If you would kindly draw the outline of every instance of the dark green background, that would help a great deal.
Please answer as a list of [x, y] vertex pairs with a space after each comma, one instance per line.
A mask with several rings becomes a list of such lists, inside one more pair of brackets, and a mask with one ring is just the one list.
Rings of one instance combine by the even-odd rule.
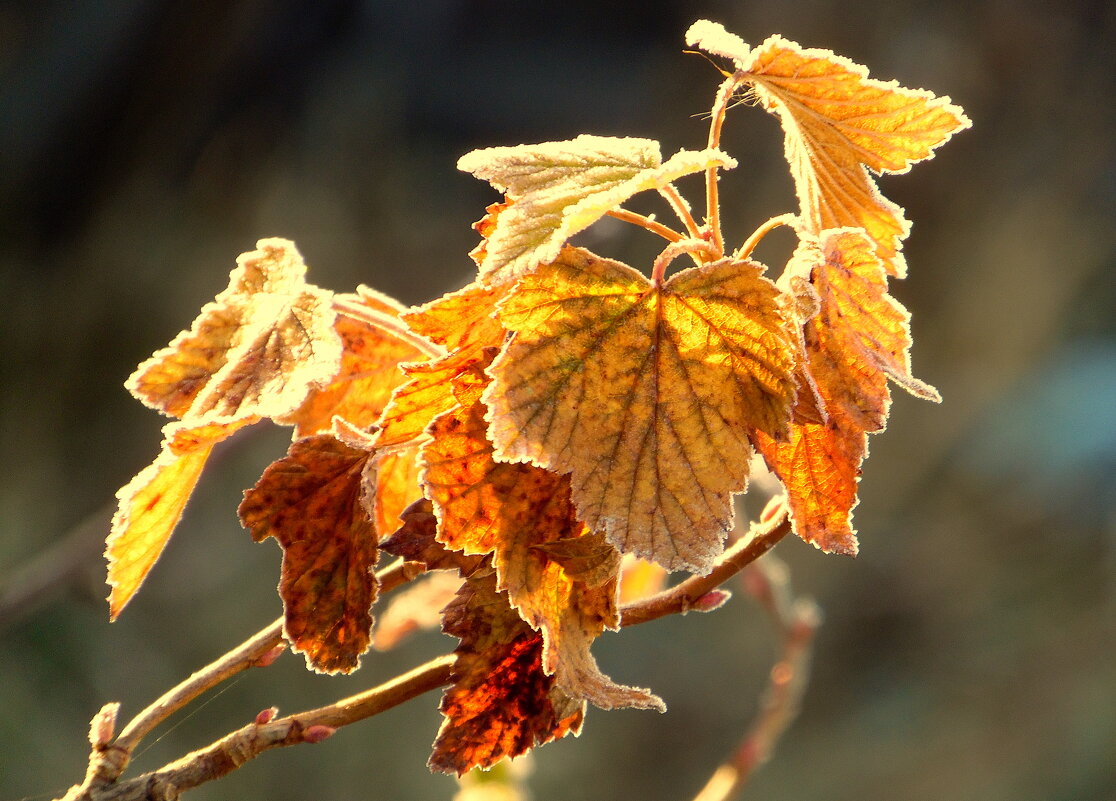
[[[822, 554], [795, 540], [778, 546], [800, 589], [816, 597], [827, 615], [802, 716], [750, 788], [750, 798], [841, 801], [1102, 801], [1116, 797], [1116, 284], [1115, 5], [1107, 3], [768, 0], [752, 2], [353, 2], [75, 0], [0, 4], [0, 445], [0, 595], [33, 579], [36, 558], [85, 521], [91, 526], [65, 583], [17, 609], [0, 609], [0, 801], [52, 797], [83, 776], [88, 720], [105, 700], [122, 700], [125, 716], [277, 615], [278, 548], [253, 544], [234, 518], [240, 493], [285, 446], [285, 431], [260, 431], [221, 451], [152, 579], [117, 623], [108, 625], [100, 545], [113, 493], [156, 454], [162, 421], [120, 388], [133, 366], [170, 340], [223, 285], [237, 255], [264, 235], [294, 238], [319, 284], [343, 292], [364, 281], [409, 303], [427, 300], [470, 279], [471, 223], [497, 195], [454, 167], [457, 156], [479, 146], [564, 139], [582, 132], [659, 138], [666, 152], [705, 144], [704, 119], [719, 77], [701, 57], [682, 54], [684, 29], [698, 16], [718, 20], [753, 44], [774, 32], [867, 63], [875, 76], [953, 96], [975, 121], [932, 161], [880, 184], [916, 224], [905, 248], [911, 276], [893, 291], [914, 313], [914, 373], [942, 390], [941, 407], [897, 395], [889, 432], [872, 439], [857, 517], [863, 554], [855, 560]], [[768, 623], [745, 597], [713, 615], [670, 619], [602, 638], [595, 650], [606, 673], [662, 694], [669, 713], [590, 711], [584, 735], [539, 750], [532, 785], [539, 801], [690, 798], [751, 718], [774, 648]], [[435, 693], [316, 745], [272, 752], [191, 799], [448, 799], [454, 784], [423, 766], [438, 723]], [[371, 654], [356, 677], [335, 680], [308, 674], [297, 656], [249, 674], [137, 759], [136, 770], [153, 768], [246, 722], [267, 705], [291, 712], [372, 685], [453, 645], [437, 634], [385, 655]], [[759, 109], [732, 112], [724, 145], [741, 163], [723, 182], [727, 235], [737, 242], [768, 216], [794, 209], [777, 124]], [[588, 242], [598, 251], [644, 263], [652, 238], [612, 226]], [[780, 233], [758, 255], [778, 267], [790, 240]]]

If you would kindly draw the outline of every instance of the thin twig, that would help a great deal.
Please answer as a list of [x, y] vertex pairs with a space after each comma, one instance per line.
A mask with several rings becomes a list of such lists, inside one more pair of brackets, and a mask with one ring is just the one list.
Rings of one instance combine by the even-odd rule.
[[[128, 723], [113, 743], [102, 750], [103, 764], [95, 772], [108, 779], [116, 779], [127, 766], [132, 754], [142, 739], [167, 718], [210, 689], [248, 668], [271, 663], [265, 658], [273, 651], [283, 645], [283, 629], [284, 617], [280, 617], [241, 644], [181, 682], [143, 710]], [[377, 574], [381, 593], [387, 593], [418, 575], [422, 571], [413, 563], [398, 560]]]
[[159, 769], [125, 781], [91, 782], [72, 788], [60, 801], [174, 801], [186, 790], [226, 775], [265, 751], [278, 747], [319, 742], [332, 734], [338, 728], [378, 714], [449, 682], [454, 657], [446, 654], [384, 684], [329, 705], [272, 720], [266, 715], [213, 743]]
[[622, 209], [618, 209], [607, 212], [607, 216], [639, 226], [666, 239], [671, 242], [676, 242], [685, 238], [684, 235], [644, 215]]
[[693, 607], [700, 598], [716, 588], [771, 549], [775, 544], [791, 531], [791, 525], [787, 516], [785, 506], [780, 505], [759, 523], [753, 525], [748, 534], [723, 553], [709, 573], [703, 576], [694, 576], [654, 596], [621, 608], [621, 627], [636, 625], [660, 618], [671, 614], [684, 613]]
[[770, 758], [777, 742], [797, 715], [808, 680], [813, 638], [820, 621], [820, 611], [810, 599], [794, 599], [790, 591], [788, 574], [784, 563], [770, 558], [752, 565], [741, 577], [751, 593], [758, 598], [771, 617], [779, 631], [782, 644], [782, 655], [771, 670], [767, 690], [756, 718], [735, 750], [714, 772], [705, 786], [692, 801], [731, 801], [745, 784], [757, 768]]

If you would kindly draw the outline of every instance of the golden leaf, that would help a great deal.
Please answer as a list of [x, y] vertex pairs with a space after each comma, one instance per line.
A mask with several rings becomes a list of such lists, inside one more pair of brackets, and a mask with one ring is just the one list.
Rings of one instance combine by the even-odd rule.
[[139, 366], [125, 385], [142, 403], [184, 420], [253, 416], [282, 417], [300, 406], [311, 389], [332, 380], [340, 368], [342, 344], [333, 327], [335, 315], [331, 307], [331, 293], [304, 282], [306, 267], [293, 243], [280, 239], [259, 240], [257, 250], [239, 256], [228, 287], [203, 308], [189, 330], [181, 332], [170, 344]]
[[680, 272], [658, 288], [630, 267], [569, 247], [558, 260], [523, 278], [500, 308], [501, 321], [516, 337], [489, 368], [494, 380], [483, 397], [490, 410], [490, 433], [499, 460], [528, 462], [570, 476], [578, 516], [594, 531], [604, 531], [616, 548], [652, 559], [671, 569], [707, 570], [723, 548], [723, 537], [733, 526], [730, 495], [745, 488], [754, 428], [778, 436], [785, 431], [795, 393], [793, 339], [777, 306], [777, 291], [755, 263], [726, 260]]
[[134, 595], [161, 554], [179, 520], [214, 445], [239, 429], [259, 420], [252, 417], [191, 425], [181, 422], [168, 424], [164, 429], [165, 438], [159, 456], [117, 493], [119, 503], [106, 544], [108, 572], [110, 619], [114, 620]]

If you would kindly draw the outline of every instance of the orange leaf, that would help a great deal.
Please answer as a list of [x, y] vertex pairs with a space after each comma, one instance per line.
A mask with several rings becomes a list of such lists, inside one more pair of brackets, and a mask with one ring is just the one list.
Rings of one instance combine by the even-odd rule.
[[900, 208], [881, 195], [869, 173], [904, 173], [916, 162], [930, 158], [937, 147], [971, 124], [961, 109], [947, 98], [869, 78], [866, 68], [823, 49], [806, 49], [777, 35], [740, 57], [738, 64], [763, 106], [780, 117], [785, 133], [785, 150], [807, 228], [815, 234], [827, 228], [858, 227], [867, 231], [891, 275], [905, 275], [905, 263], [898, 249], [911, 228]]
[[425, 497], [409, 505], [400, 516], [402, 524], [390, 537], [381, 543], [381, 550], [409, 561], [422, 563], [430, 570], [457, 570], [461, 576], [468, 576], [483, 569], [486, 560], [482, 557], [449, 550], [436, 539], [437, 520], [431, 502]]
[[460, 639], [452, 675], [453, 684], [445, 693], [440, 707], [444, 717], [429, 764], [432, 769], [460, 775], [475, 767], [488, 768], [503, 759], [521, 755], [536, 746], [580, 731], [584, 713], [584, 703], [572, 701], [554, 686], [554, 678], [544, 672], [542, 664], [542, 638], [528, 626], [508, 604], [506, 595], [495, 590], [495, 576], [469, 579], [445, 611], [443, 631]]
[[404, 320], [414, 332], [446, 347], [449, 353], [440, 359], [402, 366], [408, 379], [395, 390], [379, 422], [381, 429], [376, 441], [380, 448], [393, 447], [420, 439], [433, 418], [455, 405], [451, 380], [481, 357], [486, 347], [500, 347], [504, 338], [504, 329], [495, 317], [496, 303], [506, 294], [506, 287], [486, 287], [474, 283], [403, 315]]
[[164, 428], [165, 439], [159, 456], [117, 493], [119, 503], [106, 544], [108, 572], [110, 619], [114, 620], [134, 595], [161, 554], [181, 516], [214, 445], [244, 426], [256, 422], [257, 418], [245, 418], [194, 425], [171, 423]]
[[306, 267], [293, 243], [280, 239], [261, 239], [257, 244], [258, 250], [239, 256], [228, 287], [203, 308], [189, 330], [180, 333], [170, 344], [140, 365], [125, 386], [145, 404], [178, 418], [201, 418], [258, 416], [281, 417], [298, 408], [312, 388], [332, 380], [340, 367], [342, 344], [332, 326], [336, 314], [331, 309], [331, 293], [304, 282]]
[[489, 368], [494, 380], [483, 397], [490, 410], [490, 432], [499, 460], [528, 462], [570, 476], [578, 516], [593, 530], [604, 531], [616, 548], [655, 560], [672, 569], [707, 570], [723, 548], [723, 538], [733, 525], [730, 496], [745, 489], [753, 428], [777, 435], [785, 431], [795, 393], [793, 338], [776, 303], [777, 291], [756, 263], [725, 260], [679, 272], [659, 288], [631, 268], [575, 248], [566, 248], [558, 260], [523, 278], [500, 307], [501, 321], [516, 337]]
[[[495, 462], [486, 436], [485, 409], [479, 398], [489, 379], [477, 365], [454, 380], [459, 405], [436, 419], [430, 429], [432, 440], [423, 448], [423, 484], [439, 515], [438, 540], [469, 555], [492, 552], [500, 590], [507, 590], [509, 601], [527, 623], [544, 635], [544, 670], [555, 675], [560, 688], [571, 697], [587, 699], [602, 707], [631, 706], [662, 709], [662, 702], [647, 691], [616, 684], [600, 672], [589, 648], [604, 628], [618, 625], [615, 603], [619, 559], [601, 537], [580, 538], [585, 527], [576, 518], [570, 499], [568, 479], [530, 465]], [[593, 587], [568, 575], [560, 562], [550, 557], [543, 546], [559, 542], [575, 552], [607, 549], [613, 556], [604, 576], [594, 575]]]
[[[333, 416], [338, 416], [358, 427], [366, 429], [376, 423], [392, 392], [404, 379], [399, 364], [420, 359], [425, 355], [414, 345], [364, 321], [343, 314], [338, 315], [333, 327], [342, 342], [343, 350], [339, 372], [327, 385], [312, 390], [299, 409], [280, 422], [296, 424], [296, 437], [330, 430]], [[356, 295], [346, 297], [355, 305], [363, 305], [397, 319], [404, 308], [391, 298], [362, 286]]]
[[808, 275], [819, 298], [819, 312], [804, 326], [810, 373], [825, 398], [828, 409], [841, 411], [855, 426], [868, 432], [884, 429], [890, 400], [885, 380], [889, 377], [916, 397], [941, 402], [937, 390], [911, 376], [909, 314], [888, 292], [886, 273], [871, 241], [858, 229], [840, 229], [823, 232], [818, 243], [807, 240], [788, 268]]
[[241, 520], [257, 542], [273, 536], [284, 549], [279, 591], [284, 603], [286, 637], [297, 650], [305, 654], [310, 669], [330, 673], [355, 671], [370, 643], [371, 607], [378, 592], [373, 568], [378, 554], [366, 489], [370, 451], [348, 445], [331, 435], [316, 435], [292, 442], [287, 456], [268, 466], [255, 487], [247, 491], [238, 511]]
[[858, 551], [856, 533], [852, 526], [852, 509], [857, 505], [857, 486], [867, 448], [865, 432], [847, 424], [835, 415], [827, 424], [792, 424], [789, 438], [784, 442], [776, 442], [762, 433], [756, 436], [756, 443], [772, 471], [780, 478], [786, 488], [788, 506], [795, 533], [804, 540], [827, 552], [855, 555]]

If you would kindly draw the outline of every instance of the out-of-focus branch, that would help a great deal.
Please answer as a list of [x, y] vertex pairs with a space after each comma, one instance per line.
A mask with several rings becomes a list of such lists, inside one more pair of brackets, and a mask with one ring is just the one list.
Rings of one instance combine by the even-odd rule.
[[63, 590], [97, 561], [104, 546], [104, 532], [108, 530], [115, 507], [115, 501], [92, 513], [30, 561], [5, 576], [0, 587], [0, 631], [13, 624], [34, 610], [54, 594]]
[[770, 758], [779, 739], [797, 715], [808, 680], [813, 638], [821, 619], [820, 611], [812, 600], [792, 597], [786, 565], [772, 556], [749, 566], [741, 576], [748, 592], [758, 599], [771, 616], [781, 638], [782, 652], [779, 660], [771, 670], [768, 686], [755, 720], [735, 750], [717, 769], [693, 801], [730, 801], [746, 783], [756, 769]]
[[699, 600], [766, 553], [792, 529], [782, 499], [778, 499], [768, 506], [758, 523], [754, 523], [748, 533], [722, 554], [715, 563], [713, 569], [705, 576], [694, 576], [654, 596], [623, 607], [621, 611], [621, 626], [625, 627], [647, 622], [667, 615], [686, 612], [691, 609], [700, 608]]

